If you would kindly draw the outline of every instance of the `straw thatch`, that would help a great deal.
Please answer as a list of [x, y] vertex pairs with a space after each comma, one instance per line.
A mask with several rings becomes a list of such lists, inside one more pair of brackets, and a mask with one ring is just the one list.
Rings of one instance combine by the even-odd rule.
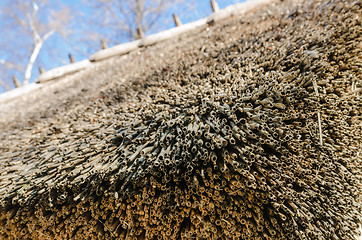
[[[10, 109], [1, 122], [0, 147], [0, 238], [9, 239], [233, 239], [353, 239], [361, 222], [361, 107], [360, 89], [361, 83], [361, 1], [283, 1], [263, 6], [245, 15], [232, 17], [221, 24], [194, 32], [177, 40], [166, 42], [102, 63], [87, 71], [70, 77], [59, 86], [54, 85], [37, 96], [18, 101], [18, 111], [10, 108], [15, 103], [7, 103], [4, 109]], [[39, 97], [50, 96], [53, 90], [57, 93], [47, 103], [30, 106]]]

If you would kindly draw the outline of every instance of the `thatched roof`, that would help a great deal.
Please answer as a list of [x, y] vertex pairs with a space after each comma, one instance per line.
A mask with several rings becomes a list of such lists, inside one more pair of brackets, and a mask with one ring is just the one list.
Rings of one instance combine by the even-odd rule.
[[232, 239], [351, 239], [357, 235], [361, 217], [361, 106], [361, 1], [277, 1], [257, 8], [249, 13], [231, 18], [219, 24], [185, 34], [179, 38], [164, 42], [95, 64], [91, 68], [59, 80], [20, 99], [2, 103], [0, 129], [0, 239], [95, 239], [179, 239], [183, 238]]

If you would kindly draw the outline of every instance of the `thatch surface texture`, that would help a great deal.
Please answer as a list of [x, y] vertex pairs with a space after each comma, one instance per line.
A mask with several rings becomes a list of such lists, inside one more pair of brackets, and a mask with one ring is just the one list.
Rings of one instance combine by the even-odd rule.
[[19, 99], [3, 103], [0, 109], [0, 239], [289, 239], [352, 239], [359, 234], [358, 229], [361, 222], [361, 78], [361, 1], [292, 1], [284, 0], [261, 6], [245, 14], [235, 16], [218, 24], [194, 31], [174, 39], [131, 52], [127, 55], [99, 62], [83, 71], [60, 80]]

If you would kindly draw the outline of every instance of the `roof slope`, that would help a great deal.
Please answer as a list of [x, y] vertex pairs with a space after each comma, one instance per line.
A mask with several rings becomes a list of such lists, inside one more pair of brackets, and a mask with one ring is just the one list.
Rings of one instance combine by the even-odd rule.
[[0, 148], [0, 238], [63, 239], [75, 238], [164, 239], [196, 238], [287, 239], [351, 239], [357, 235], [358, 225], [361, 221], [359, 196], [361, 192], [361, 114], [362, 104], [359, 91], [361, 82], [361, 46], [360, 1], [283, 1], [265, 6], [243, 16], [236, 16], [220, 25], [194, 32], [177, 40], [169, 41], [98, 64], [91, 70], [71, 76], [66, 84], [70, 92], [59, 92], [44, 106], [29, 106], [49, 93], [37, 96], [20, 106], [24, 113], [14, 111], [3, 120]]

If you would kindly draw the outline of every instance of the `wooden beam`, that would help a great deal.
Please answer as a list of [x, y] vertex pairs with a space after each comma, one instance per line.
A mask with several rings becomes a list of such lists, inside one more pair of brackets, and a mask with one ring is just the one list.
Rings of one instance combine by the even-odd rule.
[[40, 67], [39, 68], [39, 73], [41, 74], [45, 72], [44, 68]]
[[102, 49], [107, 49], [108, 47], [108, 46], [105, 40], [103, 39], [101, 39], [101, 45]]
[[173, 14], [173, 16], [176, 27], [178, 27], [182, 25], [182, 23], [179, 17], [175, 14]]
[[22, 87], [21, 86], [21, 85], [19, 81], [16, 76], [12, 76], [12, 80], [16, 88]]
[[35, 82], [38, 83], [40, 83], [55, 79], [61, 77], [62, 77], [65, 75], [74, 73], [86, 68], [91, 64], [89, 60], [82, 60], [84, 61], [77, 62], [50, 70], [41, 74]]
[[68, 55], [69, 57], [70, 63], [75, 63], [74, 57], [69, 53]]
[[140, 44], [141, 40], [136, 40], [134, 41], [122, 44], [117, 45], [106, 49], [100, 50], [89, 57], [89, 60], [93, 62], [95, 61], [99, 61], [105, 59], [115, 56], [123, 55], [128, 53], [138, 48]]
[[211, 0], [210, 2], [213, 12], [218, 12], [220, 9], [216, 1], [215, 0]]
[[140, 39], [144, 38], [144, 33], [143, 29], [142, 29], [138, 27], [137, 28], [137, 39]]

